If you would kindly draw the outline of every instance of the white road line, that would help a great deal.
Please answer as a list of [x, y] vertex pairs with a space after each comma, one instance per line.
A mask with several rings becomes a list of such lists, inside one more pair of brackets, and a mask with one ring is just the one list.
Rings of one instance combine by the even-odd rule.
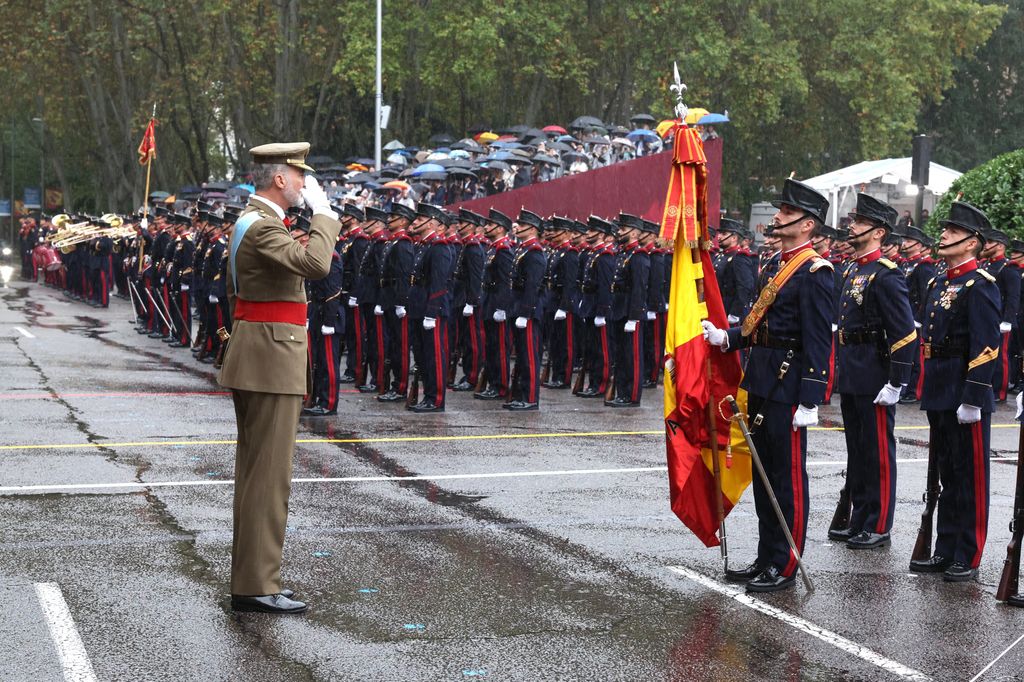
[[36, 338], [35, 335], [28, 331], [22, 327], [17, 326], [13, 328], [27, 338]]
[[1024, 639], [1024, 634], [1020, 637], [1009, 646], [975, 676], [969, 682], [975, 682], [981, 678], [986, 672], [1008, 652]]
[[803, 619], [751, 597], [741, 590], [722, 584], [708, 577], [684, 567], [676, 566], [668, 566], [670, 570], [738, 602], [756, 611], [774, 618], [839, 649], [858, 657], [904, 679], [919, 682], [930, 682], [932, 678], [918, 671], [883, 656], [862, 645], [852, 641]]
[[[432, 474], [409, 476], [328, 477], [322, 478], [294, 478], [291, 483], [347, 483], [431, 481], [559, 476], [665, 472], [667, 468], [663, 466], [652, 467], [536, 471], [463, 474]], [[221, 480], [170, 481], [109, 483], [8, 486], [0, 487], [0, 494], [7, 493], [47, 492], [90, 489], [105, 490], [133, 490], [149, 488], [234, 485], [233, 479]]]
[[56, 583], [38, 583], [34, 586], [61, 663], [64, 679], [70, 682], [96, 682], [96, 677], [85, 649], [60, 588]]

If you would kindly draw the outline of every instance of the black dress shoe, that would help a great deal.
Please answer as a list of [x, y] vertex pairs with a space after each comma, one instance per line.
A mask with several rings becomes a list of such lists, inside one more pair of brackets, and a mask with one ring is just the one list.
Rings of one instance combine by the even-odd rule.
[[732, 582], [747, 582], [758, 576], [766, 565], [758, 561], [756, 561], [746, 567], [741, 569], [726, 569], [725, 574], [726, 580]]
[[283, 597], [290, 599], [294, 596], [295, 592], [289, 589], [282, 589], [279, 594]]
[[211, 365], [215, 363], [215, 358], [211, 355], [207, 355], [203, 357], [197, 358], [198, 362], [204, 364]]
[[163, 339], [164, 337], [163, 333], [157, 332], [152, 332], [148, 334], [148, 337], [154, 339]]
[[976, 571], [967, 565], [960, 562], [954, 562], [946, 568], [943, 574], [944, 581], [949, 582], [966, 582], [971, 580], [975, 577]]
[[939, 555], [934, 555], [928, 559], [922, 560], [911, 560], [909, 570], [913, 572], [924, 573], [937, 573], [944, 572], [953, 563], [951, 559], [945, 558]]
[[513, 402], [504, 404], [503, 407], [512, 411], [535, 411], [539, 409], [538, 403], [534, 403], [522, 401], [513, 401]]
[[907, 395], [900, 398], [899, 404], [913, 404], [919, 401], [917, 399], [914, 395]]
[[150, 332], [145, 328], [136, 328], [136, 332], [141, 335], [142, 334], [147, 334], [147, 336]]
[[594, 388], [589, 388], [584, 390], [577, 394], [578, 397], [583, 398], [590, 398], [603, 397], [605, 391], [601, 391]]
[[385, 393], [377, 396], [376, 399], [381, 402], [395, 402], [400, 401], [405, 399], [404, 395], [400, 394], [394, 390], [390, 390]]
[[604, 405], [608, 407], [614, 407], [618, 408], [623, 407], [635, 407], [641, 404], [637, 402], [630, 401], [622, 397], [617, 397], [612, 400], [605, 400]]
[[343, 373], [339, 379], [339, 383], [344, 384], [350, 384], [355, 382], [355, 375], [348, 373]]
[[178, 342], [175, 337], [169, 336], [168, 336], [164, 338], [163, 337], [162, 342], [169, 344], [179, 343]]
[[328, 416], [332, 416], [337, 414], [337, 410], [328, 410], [325, 406], [317, 405], [307, 409], [303, 409], [302, 413], [307, 416], [319, 417]]
[[828, 538], [832, 540], [843, 542], [847, 541], [852, 537], [857, 534], [852, 528], [847, 528], [843, 529], [830, 529], [828, 532]]
[[565, 382], [560, 380], [556, 380], [543, 383], [542, 386], [545, 388], [556, 390], [568, 388], [568, 384]]
[[888, 546], [890, 543], [890, 533], [876, 533], [863, 531], [851, 537], [846, 542], [846, 547], [853, 549], [871, 549]]
[[1006, 605], [1010, 606], [1019, 607], [1024, 607], [1024, 595], [1017, 594], [1011, 595], [1005, 600]]
[[657, 381], [651, 380], [647, 380], [642, 383], [642, 387], [645, 388], [655, 388], [657, 385]]
[[444, 412], [445, 408], [443, 405], [439, 406], [432, 401], [425, 400], [409, 408], [412, 411], [418, 413]]
[[292, 599], [281, 594], [258, 596], [241, 596], [231, 595], [231, 607], [233, 611], [244, 612], [287, 613], [300, 613], [307, 610], [306, 603]]
[[490, 388], [483, 391], [474, 393], [473, 396], [475, 399], [486, 400], [498, 400], [503, 397], [497, 389]]
[[454, 384], [450, 388], [454, 391], [460, 392], [471, 391], [474, 387], [474, 385], [467, 381], [463, 380], [461, 382]]
[[169, 342], [169, 347], [174, 348], [184, 348], [188, 347], [187, 344], [183, 344], [179, 341], [174, 341], [170, 343]]
[[761, 593], [774, 592], [786, 589], [793, 586], [795, 582], [795, 575], [787, 577], [781, 575], [778, 569], [770, 563], [762, 572], [746, 584], [746, 591]]
[[357, 388], [360, 393], [373, 393], [377, 392], [377, 385], [370, 383], [372, 384], [365, 384]]

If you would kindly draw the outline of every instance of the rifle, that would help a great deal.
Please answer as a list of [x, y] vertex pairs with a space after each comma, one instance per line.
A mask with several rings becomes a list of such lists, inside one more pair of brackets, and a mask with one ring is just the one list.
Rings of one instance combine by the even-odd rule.
[[219, 327], [216, 333], [220, 341], [220, 343], [213, 367], [218, 370], [222, 365], [227, 346], [231, 335], [227, 331], [225, 327]]
[[851, 504], [848, 481], [844, 481], [844, 485], [841, 489], [838, 502], [828, 531], [843, 531], [849, 528], [851, 513]]
[[615, 397], [616, 379], [616, 367], [613, 365], [608, 373], [609, 378], [604, 397], [604, 401], [610, 401]]
[[540, 383], [545, 384], [549, 382], [551, 371], [552, 355], [549, 349], [547, 356], [547, 358], [542, 370], [540, 378]]
[[418, 402], [419, 392], [420, 370], [416, 367], [409, 378], [407, 390], [406, 405], [407, 408], [414, 406]]
[[929, 433], [929, 449], [927, 479], [927, 486], [923, 498], [925, 506], [911, 559], [921, 561], [926, 560], [932, 556], [932, 538], [933, 518], [940, 491], [938, 476], [938, 465], [934, 450], [934, 434]]
[[378, 395], [382, 395], [386, 393], [390, 384], [389, 377], [390, 379], [390, 368], [391, 362], [389, 358], [385, 358], [377, 360], [383, 364], [382, 378], [379, 382], [378, 389]]
[[[999, 584], [995, 595], [997, 600], [1006, 601], [1008, 597], [1017, 595], [1021, 553], [1021, 540], [1024, 533], [1024, 462], [1021, 458], [1024, 453], [1024, 426], [1021, 427], [1019, 437], [1016, 485], [1013, 516], [1010, 524], [1011, 538], [1007, 546], [1007, 554]], [[1011, 604], [1015, 606], [1019, 605], [1015, 599]]]

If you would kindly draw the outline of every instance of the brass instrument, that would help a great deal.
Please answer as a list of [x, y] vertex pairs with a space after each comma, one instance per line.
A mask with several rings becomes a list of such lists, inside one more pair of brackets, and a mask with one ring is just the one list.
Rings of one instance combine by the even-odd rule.
[[136, 232], [134, 225], [124, 223], [122, 218], [114, 214], [106, 214], [95, 222], [104, 223], [97, 225], [92, 220], [68, 225], [70, 218], [65, 214], [60, 214], [54, 218], [52, 222], [61, 229], [49, 237], [51, 245], [65, 253], [70, 252], [72, 246], [101, 237], [108, 237], [112, 239], [133, 236]]

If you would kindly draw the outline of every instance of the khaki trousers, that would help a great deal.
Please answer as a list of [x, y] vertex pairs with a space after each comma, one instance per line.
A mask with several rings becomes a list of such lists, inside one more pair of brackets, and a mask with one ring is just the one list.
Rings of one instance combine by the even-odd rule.
[[238, 433], [236, 455], [231, 584], [231, 595], [250, 596], [277, 594], [281, 589], [280, 575], [295, 439], [303, 397], [299, 395], [272, 394], [233, 389], [232, 393], [236, 416]]

